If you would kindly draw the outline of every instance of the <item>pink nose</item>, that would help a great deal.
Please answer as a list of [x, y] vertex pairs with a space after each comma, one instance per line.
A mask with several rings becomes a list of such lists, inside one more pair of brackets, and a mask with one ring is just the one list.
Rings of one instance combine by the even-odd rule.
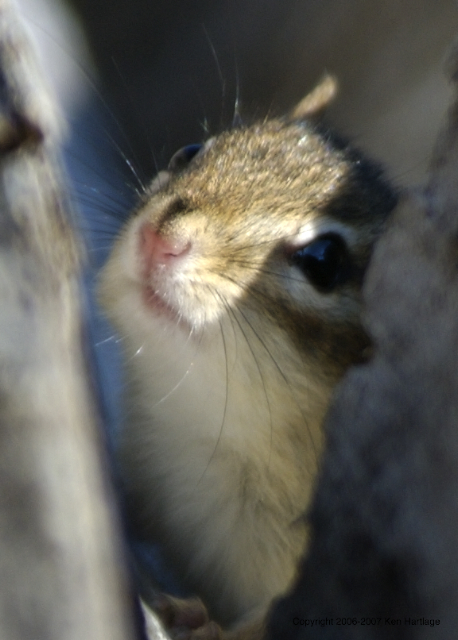
[[191, 245], [189, 241], [178, 237], [161, 235], [150, 223], [146, 223], [140, 228], [139, 237], [139, 248], [145, 275], [149, 275], [154, 268], [161, 265], [171, 265], [176, 263], [177, 259], [183, 257], [189, 250]]

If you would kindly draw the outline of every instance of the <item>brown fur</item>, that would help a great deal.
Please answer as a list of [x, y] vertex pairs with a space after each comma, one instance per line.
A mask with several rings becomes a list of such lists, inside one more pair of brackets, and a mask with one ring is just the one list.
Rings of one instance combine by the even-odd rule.
[[[261, 616], [271, 599], [289, 586], [308, 535], [300, 519], [308, 503], [321, 447], [321, 425], [333, 388], [350, 364], [363, 360], [369, 342], [360, 323], [360, 283], [373, 246], [396, 199], [371, 164], [325, 129], [297, 118], [274, 119], [227, 132], [210, 141], [181, 173], [162, 175], [124, 229], [101, 276], [100, 299], [123, 340], [128, 383], [126, 420], [117, 446], [127, 512], [136, 535], [147, 541], [159, 540], [189, 588], [201, 596], [218, 622], [236, 626], [230, 637], [259, 637], [263, 622], [247, 622]], [[349, 249], [349, 276], [330, 293], [319, 292], [289, 261], [293, 251], [329, 231], [342, 235]], [[145, 276], [139, 246], [141, 230], [146, 223], [161, 237], [192, 247], [177, 269], [154, 269]], [[169, 306], [168, 316], [144, 305], [141, 293], [146, 285]]]

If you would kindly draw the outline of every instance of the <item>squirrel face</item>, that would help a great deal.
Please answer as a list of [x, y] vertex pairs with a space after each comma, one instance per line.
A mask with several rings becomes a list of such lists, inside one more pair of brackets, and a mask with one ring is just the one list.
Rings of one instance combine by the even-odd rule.
[[113, 310], [120, 302], [120, 286], [137, 288], [146, 317], [167, 317], [169, 322], [195, 336], [227, 315], [246, 314], [260, 331], [279, 329], [283, 336], [330, 374], [340, 375], [349, 364], [360, 359], [367, 342], [360, 324], [360, 286], [373, 244], [395, 199], [373, 166], [335, 137], [305, 122], [272, 120], [265, 123], [225, 133], [201, 147], [193, 145], [174, 157], [171, 170], [157, 191], [157, 182], [126, 227], [104, 274], [101, 292], [105, 307]]

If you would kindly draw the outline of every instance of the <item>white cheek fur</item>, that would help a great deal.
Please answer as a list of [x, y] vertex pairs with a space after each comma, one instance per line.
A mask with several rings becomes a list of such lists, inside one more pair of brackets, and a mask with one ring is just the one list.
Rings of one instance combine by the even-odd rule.
[[335, 219], [322, 217], [323, 218], [312, 218], [302, 225], [297, 233], [291, 240], [289, 244], [293, 250], [303, 247], [318, 238], [319, 236], [330, 233], [335, 233], [342, 237], [350, 249], [357, 243], [358, 239], [357, 231], [349, 226], [338, 222]]

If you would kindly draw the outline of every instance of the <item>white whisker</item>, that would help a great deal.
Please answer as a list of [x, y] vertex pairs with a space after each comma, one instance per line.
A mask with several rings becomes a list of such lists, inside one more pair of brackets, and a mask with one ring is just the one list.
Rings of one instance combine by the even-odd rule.
[[158, 401], [154, 404], [152, 406], [153, 408], [156, 407], [161, 404], [171, 396], [183, 383], [183, 382], [190, 372], [193, 366], [193, 362], [191, 362], [188, 368], [183, 376], [173, 388], [164, 396]]

